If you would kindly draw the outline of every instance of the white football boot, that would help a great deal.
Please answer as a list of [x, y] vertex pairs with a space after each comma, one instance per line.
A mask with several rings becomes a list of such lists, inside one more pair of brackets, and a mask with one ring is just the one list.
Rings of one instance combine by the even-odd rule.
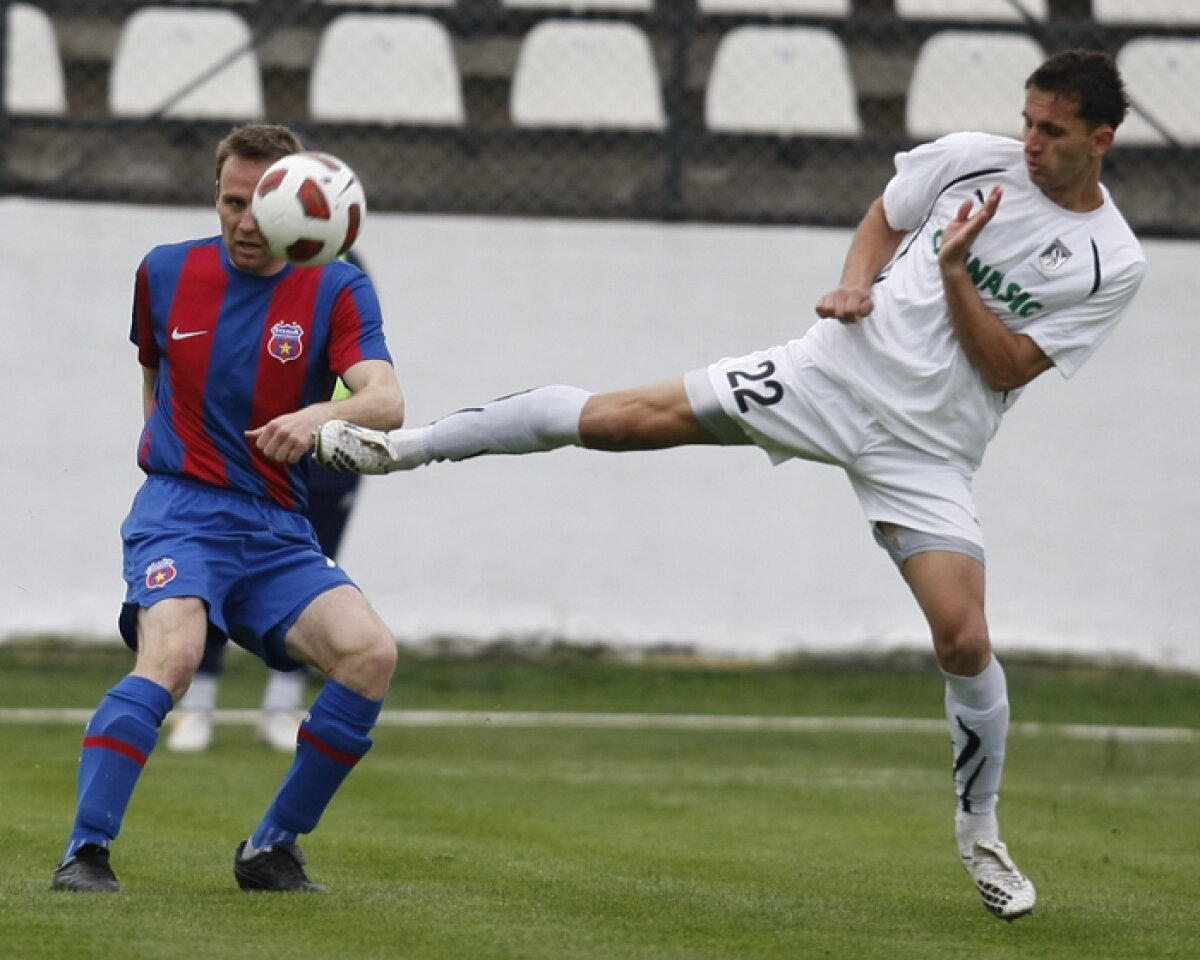
[[399, 450], [386, 432], [370, 429], [342, 420], [331, 420], [322, 425], [314, 434], [314, 458], [319, 465], [333, 472], [380, 475], [421, 466], [427, 462], [423, 449], [408, 451]]
[[1036, 904], [1036, 892], [1033, 884], [1020, 870], [1010, 856], [1005, 844], [999, 840], [975, 842], [969, 857], [962, 857], [963, 865], [971, 876], [988, 910], [1002, 919], [1010, 921], [1032, 913]]
[[172, 752], [187, 753], [205, 752], [211, 746], [213, 735], [213, 716], [211, 711], [203, 710], [185, 710], [177, 710], [171, 731], [166, 740], [167, 749]]
[[299, 712], [280, 710], [274, 710], [261, 713], [257, 728], [258, 742], [276, 751], [286, 753], [294, 753], [296, 749], [297, 737], [303, 714]]

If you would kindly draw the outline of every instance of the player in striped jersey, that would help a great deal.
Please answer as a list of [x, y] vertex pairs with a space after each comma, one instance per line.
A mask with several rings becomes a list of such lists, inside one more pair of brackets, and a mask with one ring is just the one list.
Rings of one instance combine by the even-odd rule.
[[[133, 671], [108, 692], [85, 730], [80, 766], [77, 815], [52, 888], [77, 891], [119, 891], [108, 857], [142, 769], [156, 745], [162, 720], [192, 682], [211, 625], [276, 668], [312, 663], [329, 678], [301, 726], [293, 765], [260, 824], [235, 853], [235, 878], [246, 890], [319, 891], [307, 876], [297, 837], [312, 830], [352, 767], [366, 752], [396, 661], [395, 639], [346, 573], [323, 553], [304, 514], [313, 429], [333, 415], [389, 430], [403, 423], [404, 404], [383, 332], [380, 308], [372, 284], [361, 270], [340, 260], [320, 268], [298, 268], [274, 257], [258, 231], [250, 203], [259, 178], [272, 162], [303, 147], [287, 127], [253, 124], [233, 130], [218, 146], [216, 200], [221, 235], [157, 248], [147, 254], [136, 274], [131, 338], [142, 368], [145, 424], [137, 450], [137, 461], [147, 476], [122, 527], [127, 592], [121, 618], [122, 636], [138, 655]], [[338, 375], [354, 393], [344, 400], [328, 400]]]

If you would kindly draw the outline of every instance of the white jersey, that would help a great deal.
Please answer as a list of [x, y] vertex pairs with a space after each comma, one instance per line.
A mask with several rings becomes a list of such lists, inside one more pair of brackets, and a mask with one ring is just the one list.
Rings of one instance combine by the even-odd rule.
[[986, 305], [1015, 333], [1031, 336], [1064, 377], [1070, 377], [1109, 335], [1139, 287], [1147, 263], [1139, 243], [1104, 187], [1102, 206], [1085, 214], [1069, 211], [1050, 200], [1029, 180], [1020, 141], [977, 133], [954, 134], [895, 156], [896, 173], [883, 192], [883, 207], [891, 227], [910, 232], [900, 251], [873, 288], [874, 312], [854, 325], [823, 318], [804, 337], [810, 357], [827, 376], [847, 388], [899, 437], [928, 452], [976, 469], [1005, 412], [1021, 392], [989, 389], [961, 346], [950, 321], [937, 259], [942, 232], [968, 197], [980, 205], [997, 184], [1004, 190], [997, 213], [968, 252], [968, 269]]

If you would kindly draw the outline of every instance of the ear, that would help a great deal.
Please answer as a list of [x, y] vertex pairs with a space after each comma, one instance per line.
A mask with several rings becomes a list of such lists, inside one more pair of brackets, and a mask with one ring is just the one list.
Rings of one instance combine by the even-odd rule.
[[1100, 124], [1091, 134], [1091, 156], [1098, 158], [1103, 156], [1113, 144], [1115, 136], [1115, 130], [1108, 124]]

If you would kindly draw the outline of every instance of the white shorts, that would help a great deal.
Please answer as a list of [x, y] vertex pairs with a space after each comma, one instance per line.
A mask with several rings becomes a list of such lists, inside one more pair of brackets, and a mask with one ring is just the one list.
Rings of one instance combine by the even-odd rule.
[[808, 357], [801, 339], [738, 358], [726, 358], [685, 375], [685, 384], [694, 412], [702, 424], [727, 444], [749, 441], [763, 449], [775, 464], [796, 457], [840, 466], [846, 471], [865, 516], [871, 523], [892, 523], [931, 535], [966, 540], [983, 553], [983, 536], [973, 502], [970, 473], [965, 468], [923, 451], [893, 434], [853, 394], [820, 371]]

